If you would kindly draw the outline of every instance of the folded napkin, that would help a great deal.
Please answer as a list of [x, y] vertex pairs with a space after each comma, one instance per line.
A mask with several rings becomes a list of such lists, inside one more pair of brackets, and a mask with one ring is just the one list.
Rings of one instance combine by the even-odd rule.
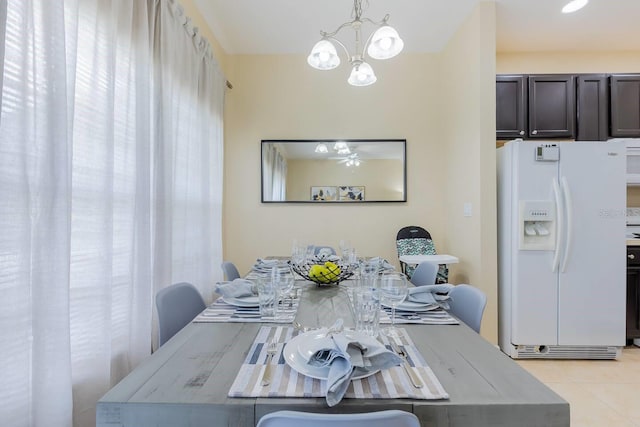
[[427, 305], [431, 304], [435, 304], [447, 309], [449, 308], [447, 301], [451, 298], [448, 294], [453, 287], [451, 284], [439, 284], [437, 285], [429, 285], [410, 288], [408, 292], [407, 301], [412, 302], [419, 303]]
[[317, 367], [330, 367], [327, 382], [327, 390], [326, 401], [329, 407], [335, 406], [341, 401], [353, 376], [358, 376], [400, 365], [404, 360], [394, 353], [386, 349], [383, 344], [372, 338], [362, 342], [341, 332], [330, 336], [326, 341], [326, 346], [319, 349], [310, 357], [308, 364]]
[[378, 262], [380, 266], [379, 269], [382, 271], [386, 271], [395, 270], [395, 267], [387, 261], [387, 260], [380, 257], [374, 257], [370, 259], [369, 258], [368, 262]]
[[338, 256], [334, 254], [328, 249], [321, 249], [318, 254], [316, 254], [312, 259], [318, 262], [333, 261], [338, 261], [342, 259]]
[[257, 290], [253, 282], [245, 279], [238, 278], [230, 282], [218, 282], [216, 285], [215, 292], [220, 295], [227, 298], [239, 298], [252, 296], [257, 294]]
[[265, 267], [273, 267], [278, 265], [281, 261], [277, 259], [259, 259], [261, 258], [257, 259], [256, 266]]

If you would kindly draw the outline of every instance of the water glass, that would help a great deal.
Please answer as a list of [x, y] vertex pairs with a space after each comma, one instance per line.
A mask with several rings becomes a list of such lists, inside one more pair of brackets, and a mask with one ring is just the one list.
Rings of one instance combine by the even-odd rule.
[[271, 280], [275, 287], [277, 292], [276, 299], [276, 313], [275, 315], [277, 319], [285, 319], [290, 312], [293, 302], [290, 293], [293, 289], [294, 285], [294, 278], [290, 266], [279, 264], [272, 269], [271, 274]]
[[392, 324], [385, 332], [386, 336], [395, 337], [399, 335], [398, 331], [395, 327], [395, 313], [396, 307], [406, 299], [408, 292], [408, 287], [406, 277], [404, 274], [395, 272], [391, 273], [386, 273], [381, 275], [379, 281], [379, 291], [380, 301], [384, 304], [392, 308], [391, 318]]
[[257, 283], [259, 306], [261, 318], [265, 320], [273, 320], [276, 318], [276, 314], [278, 291], [276, 286], [271, 279], [271, 277], [265, 275], [261, 277], [256, 281]]
[[296, 264], [301, 264], [305, 262], [306, 253], [308, 245], [299, 240], [294, 240], [292, 244], [291, 257], [291, 261]]
[[378, 276], [380, 266], [378, 261], [363, 260], [363, 261], [360, 265], [360, 277], [362, 280], [362, 286], [369, 288], [376, 288], [376, 280]]
[[374, 337], [378, 336], [379, 330], [380, 302], [376, 289], [357, 288], [354, 292], [354, 298], [353, 303], [356, 326], [356, 331]]

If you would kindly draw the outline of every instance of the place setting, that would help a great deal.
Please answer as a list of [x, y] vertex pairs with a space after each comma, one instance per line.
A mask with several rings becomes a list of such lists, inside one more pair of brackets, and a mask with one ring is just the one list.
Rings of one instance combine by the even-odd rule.
[[294, 281], [291, 273], [280, 269], [273, 269], [270, 273], [251, 279], [238, 279], [228, 282], [220, 282], [216, 285], [215, 292], [221, 296], [194, 319], [193, 322], [266, 322], [291, 323], [295, 317], [299, 304], [298, 290], [294, 288]]
[[383, 274], [380, 279], [380, 304], [382, 311], [379, 323], [391, 323], [393, 327], [396, 323], [433, 324], [449, 324], [456, 325], [460, 322], [452, 316], [445, 310], [449, 308], [447, 301], [451, 298], [448, 294], [453, 286], [449, 284], [431, 285], [415, 287], [409, 287], [404, 277], [390, 276], [386, 278]]
[[405, 330], [398, 328], [396, 337], [389, 337], [383, 334], [373, 336], [361, 330], [344, 328], [339, 318], [332, 326], [309, 330], [286, 326], [263, 326], [259, 331], [228, 393], [229, 397], [324, 397], [328, 406], [335, 406], [344, 398], [381, 398], [447, 399], [448, 395], [422, 357]]

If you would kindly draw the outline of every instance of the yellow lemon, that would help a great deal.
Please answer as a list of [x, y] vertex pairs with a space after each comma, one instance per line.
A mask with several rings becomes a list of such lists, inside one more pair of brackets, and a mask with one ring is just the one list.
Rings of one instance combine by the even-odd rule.
[[328, 275], [330, 274], [328, 269], [322, 265], [313, 265], [309, 271], [309, 277], [321, 283], [329, 283]]
[[328, 272], [328, 276], [327, 276], [329, 280], [333, 280], [337, 278], [339, 275], [341, 271], [339, 266], [332, 262], [328, 261], [326, 263], [325, 261], [325, 266]]

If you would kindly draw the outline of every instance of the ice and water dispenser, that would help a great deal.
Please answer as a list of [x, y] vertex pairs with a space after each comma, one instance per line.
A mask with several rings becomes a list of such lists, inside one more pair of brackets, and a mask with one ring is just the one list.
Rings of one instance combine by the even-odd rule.
[[555, 249], [556, 238], [555, 237], [555, 207], [553, 201], [520, 201], [520, 208], [519, 222], [520, 230], [520, 250], [551, 250]]

